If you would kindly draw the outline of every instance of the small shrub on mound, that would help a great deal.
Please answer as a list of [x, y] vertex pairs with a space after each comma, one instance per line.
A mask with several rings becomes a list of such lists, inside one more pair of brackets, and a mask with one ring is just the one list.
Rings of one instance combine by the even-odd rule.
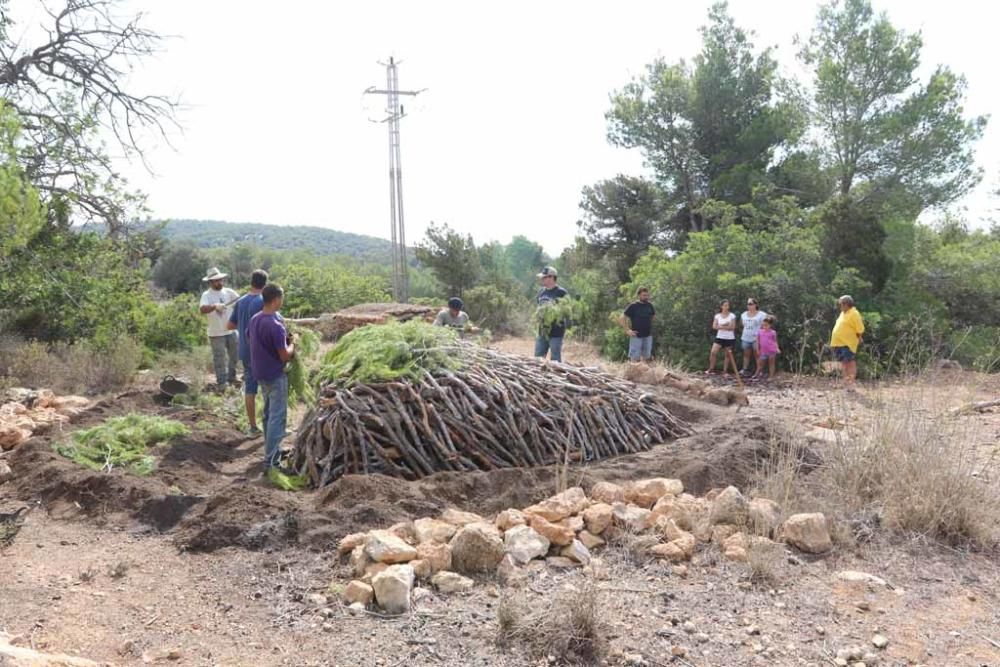
[[68, 442], [56, 443], [55, 448], [58, 453], [85, 467], [95, 470], [109, 472], [117, 468], [122, 468], [139, 475], [149, 475], [155, 467], [155, 459], [148, 452], [149, 447], [166, 442], [175, 437], [188, 434], [190, 429], [179, 422], [155, 416], [131, 414], [110, 419], [98, 426], [74, 432]]
[[461, 363], [452, 351], [458, 335], [447, 327], [435, 327], [416, 320], [401, 323], [393, 321], [386, 324], [361, 327], [346, 334], [324, 357], [318, 375], [318, 382], [331, 382], [341, 386], [390, 381], [400, 379], [419, 380], [424, 371], [433, 372], [459, 368]]

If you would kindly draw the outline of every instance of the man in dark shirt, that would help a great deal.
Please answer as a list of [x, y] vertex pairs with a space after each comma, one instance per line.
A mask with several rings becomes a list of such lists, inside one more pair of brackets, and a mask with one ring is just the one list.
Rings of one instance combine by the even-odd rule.
[[252, 372], [249, 342], [247, 336], [247, 328], [252, 317], [262, 310], [263, 302], [261, 292], [267, 283], [268, 275], [264, 270], [257, 269], [251, 276], [251, 284], [249, 292], [240, 298], [234, 307], [228, 323], [227, 328], [238, 332], [238, 354], [243, 366], [243, 388], [250, 435], [257, 436], [262, 432], [257, 428], [256, 414], [256, 396], [258, 392], [258, 384]]
[[[552, 361], [561, 362], [561, 354], [563, 339], [568, 324], [563, 318], [554, 323], [546, 331], [544, 326], [536, 333], [535, 356], [544, 358], [549, 353]], [[537, 296], [537, 303], [540, 308], [568, 296], [568, 292], [557, 284], [557, 273], [555, 268], [550, 266], [545, 268], [536, 276], [540, 279], [542, 287]]]
[[621, 319], [623, 325], [629, 336], [629, 362], [650, 361], [652, 357], [652, 323], [655, 316], [655, 310], [650, 300], [650, 290], [646, 287], [640, 287], [637, 291], [637, 300], [629, 305], [625, 310]]
[[262, 310], [252, 317], [247, 328], [247, 334], [249, 341], [252, 372], [259, 385], [264, 402], [262, 419], [265, 443], [265, 474], [269, 468], [278, 466], [280, 455], [280, 443], [285, 434], [288, 406], [288, 380], [285, 370], [285, 365], [295, 353], [294, 345], [277, 313], [283, 302], [283, 289], [271, 282], [262, 289]]

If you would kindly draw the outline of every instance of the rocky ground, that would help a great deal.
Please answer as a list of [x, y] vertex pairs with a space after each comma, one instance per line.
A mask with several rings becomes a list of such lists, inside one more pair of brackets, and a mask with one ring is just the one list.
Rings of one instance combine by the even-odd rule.
[[[35, 438], [5, 457], [15, 477], [0, 486], [0, 513], [28, 504], [32, 509], [12, 545], [0, 551], [0, 664], [44, 664], [10, 656], [18, 650], [68, 654], [103, 664], [282, 665], [542, 665], [586, 658], [563, 641], [581, 630], [564, 619], [583, 616], [596, 635], [597, 662], [612, 665], [1000, 665], [1000, 562], [995, 554], [944, 546], [930, 539], [878, 535], [862, 544], [835, 538], [830, 550], [814, 555], [782, 543], [763, 564], [727, 560], [724, 545], [699, 541], [691, 559], [677, 562], [642, 555], [622, 541], [591, 549], [600, 567], [566, 567], [536, 558], [515, 581], [490, 573], [473, 575], [470, 590], [448, 593], [428, 582], [420, 583], [409, 613], [391, 617], [376, 605], [352, 611], [344, 595], [357, 573], [335, 547], [345, 535], [457, 509], [492, 517], [506, 508], [526, 508], [556, 492], [556, 470], [502, 471], [498, 474], [442, 475], [412, 483], [372, 478], [347, 479], [320, 492], [291, 493], [274, 490], [258, 479], [259, 444], [207, 415], [173, 414], [195, 426], [193, 437], [164, 451], [156, 474], [143, 479], [83, 472], [51, 453], [51, 438]], [[847, 397], [829, 380], [788, 377], [748, 389], [749, 405], [723, 408], [678, 395], [675, 408], [695, 426], [695, 435], [648, 452], [571, 470], [567, 482], [590, 491], [600, 482], [626, 483], [650, 477], [678, 478], [696, 496], [733, 484], [749, 495], [778, 438], [797, 437], [822, 457], [824, 443], [878, 413], [883, 396], [921, 392], [940, 403], [959, 404], [990, 397], [990, 381], [966, 372], [912, 382], [866, 387], [862, 397]], [[1000, 414], [986, 411], [956, 418], [969, 423], [969, 438], [948, 447], [969, 447], [987, 461], [1000, 445]], [[168, 412], [141, 389], [79, 415], [72, 428], [128, 411]]]

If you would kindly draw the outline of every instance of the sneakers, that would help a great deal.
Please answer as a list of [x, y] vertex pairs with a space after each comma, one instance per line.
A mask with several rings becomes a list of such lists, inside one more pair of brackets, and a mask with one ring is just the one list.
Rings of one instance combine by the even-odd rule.
[[254, 426], [247, 429], [247, 435], [251, 437], [256, 437], [262, 435], [262, 430], [255, 426]]

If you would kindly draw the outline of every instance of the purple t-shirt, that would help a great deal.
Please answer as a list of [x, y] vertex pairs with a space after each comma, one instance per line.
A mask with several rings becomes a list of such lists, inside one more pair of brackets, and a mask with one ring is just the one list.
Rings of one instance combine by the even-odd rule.
[[251, 367], [254, 377], [259, 381], [271, 382], [277, 379], [284, 371], [284, 362], [280, 359], [278, 351], [286, 349], [286, 329], [274, 313], [259, 312], [252, 317], [247, 328], [247, 336], [249, 340]]

